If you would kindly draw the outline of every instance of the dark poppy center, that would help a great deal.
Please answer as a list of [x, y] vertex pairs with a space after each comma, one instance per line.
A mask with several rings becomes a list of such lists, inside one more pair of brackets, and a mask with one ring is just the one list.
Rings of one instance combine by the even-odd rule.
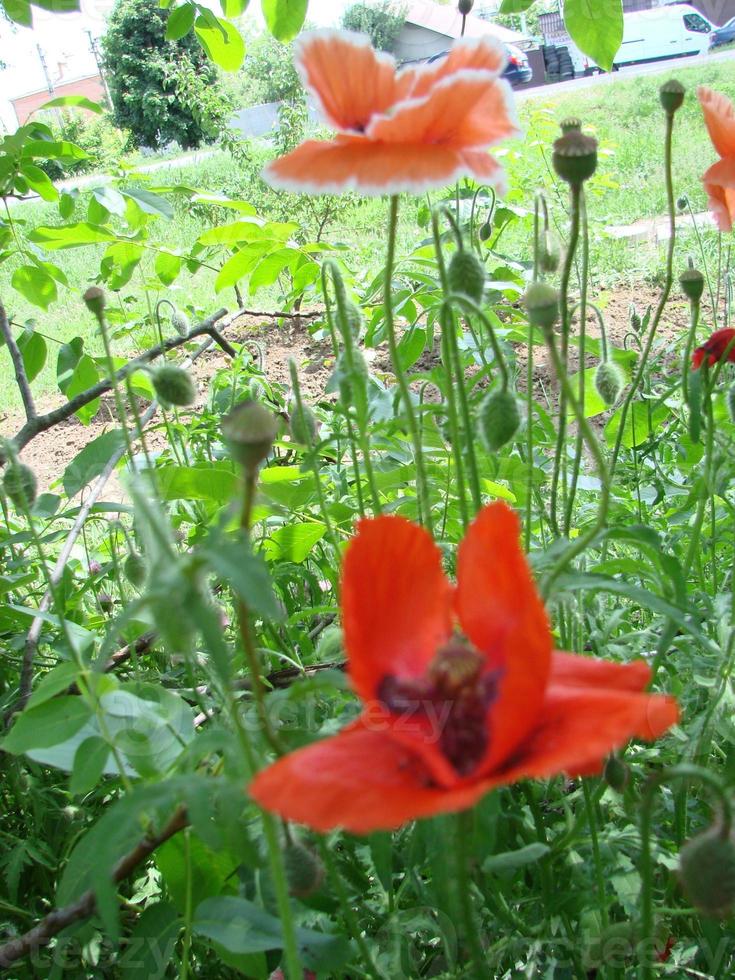
[[477, 766], [485, 754], [488, 744], [487, 712], [497, 695], [499, 672], [483, 673], [484, 658], [469, 642], [460, 637], [454, 637], [438, 650], [424, 678], [406, 679], [387, 675], [380, 684], [378, 696], [382, 704], [401, 721], [420, 720], [422, 737], [435, 738], [441, 751], [459, 775], [468, 776]]

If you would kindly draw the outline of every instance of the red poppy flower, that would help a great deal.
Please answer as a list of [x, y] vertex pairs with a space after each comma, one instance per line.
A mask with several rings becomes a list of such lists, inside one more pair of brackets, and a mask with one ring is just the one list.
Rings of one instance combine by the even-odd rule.
[[710, 208], [720, 231], [731, 231], [735, 218], [735, 107], [725, 96], [701, 85], [697, 92], [712, 143], [721, 159], [709, 168], [702, 177]]
[[705, 343], [695, 349], [692, 355], [692, 369], [697, 371], [707, 356], [707, 362], [711, 366], [722, 359], [728, 349], [727, 361], [735, 362], [735, 328], [722, 328], [712, 333]]
[[499, 77], [506, 64], [502, 46], [489, 37], [457, 41], [446, 58], [433, 64], [397, 70], [393, 57], [375, 51], [364, 36], [348, 32], [320, 31], [304, 35], [296, 45], [295, 63], [305, 86], [318, 104], [327, 123], [339, 133], [330, 141], [308, 140], [288, 154], [272, 162], [263, 173], [273, 186], [310, 193], [339, 193], [354, 189], [365, 195], [395, 194], [404, 191], [419, 193], [449, 184], [461, 176], [469, 175], [481, 182], [501, 186], [503, 173], [498, 163], [485, 149], [518, 132], [510, 86]]
[[322, 832], [339, 826], [358, 834], [397, 827], [412, 819], [470, 807], [492, 788], [527, 778], [546, 778], [562, 772], [574, 775], [598, 773], [606, 756], [634, 736], [654, 740], [678, 719], [677, 703], [672, 698], [642, 693], [649, 679], [649, 668], [641, 661], [623, 665], [554, 651], [546, 614], [519, 543], [519, 520], [507, 505], [495, 502], [482, 510], [458, 549], [456, 588], [443, 575], [440, 552], [426, 531], [396, 515], [363, 520], [346, 552], [342, 579], [342, 618], [351, 680], [365, 707], [360, 718], [337, 735], [290, 753], [254, 777], [249, 793], [262, 807]]

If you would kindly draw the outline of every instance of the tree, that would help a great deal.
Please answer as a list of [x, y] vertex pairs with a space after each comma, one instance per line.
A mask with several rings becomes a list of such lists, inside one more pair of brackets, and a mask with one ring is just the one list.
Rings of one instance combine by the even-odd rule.
[[192, 32], [176, 42], [164, 40], [169, 12], [161, 8], [157, 0], [118, 0], [109, 20], [107, 30], [102, 40], [103, 62], [111, 95], [116, 125], [130, 130], [137, 145], [157, 146], [174, 140], [186, 148], [199, 146], [206, 136], [200, 116], [191, 109], [191, 100], [183, 99], [177, 81], [177, 74], [183, 64], [190, 66], [195, 73], [202, 91], [217, 83], [217, 71], [202, 50]]
[[349, 7], [342, 16], [342, 28], [368, 34], [375, 48], [390, 52], [394, 50], [398, 36], [405, 22], [405, 8], [396, 6], [391, 0], [382, 0], [377, 4], [372, 4], [365, 2], [358, 2]]

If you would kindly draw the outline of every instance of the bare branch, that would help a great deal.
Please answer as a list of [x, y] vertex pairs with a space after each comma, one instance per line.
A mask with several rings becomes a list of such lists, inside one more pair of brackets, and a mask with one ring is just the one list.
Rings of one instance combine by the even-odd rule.
[[[93, 890], [88, 890], [77, 901], [60, 909], [54, 910], [30, 930], [0, 947], [0, 967], [7, 968], [20, 959], [46, 945], [53, 937], [73, 923], [90, 917], [96, 911], [96, 898]], [[159, 847], [189, 825], [186, 808], [180, 807], [160, 833], [143, 839], [138, 845], [118, 862], [112, 876], [114, 882], [119, 883], [126, 878]]]
[[0, 329], [10, 354], [14, 367], [16, 382], [20, 391], [26, 417], [29, 422], [37, 417], [36, 410], [22, 355], [13, 335], [4, 306], [0, 302]]

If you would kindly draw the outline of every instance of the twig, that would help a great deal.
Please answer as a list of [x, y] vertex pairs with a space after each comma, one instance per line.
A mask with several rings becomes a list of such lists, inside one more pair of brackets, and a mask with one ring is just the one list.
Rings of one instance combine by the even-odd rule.
[[325, 315], [323, 310], [304, 312], [299, 311], [290, 313], [282, 311], [255, 311], [242, 308], [237, 311], [236, 316], [249, 315], [249, 316], [276, 319], [291, 319], [295, 320], [304, 319], [314, 319]]
[[4, 306], [0, 302], [0, 329], [10, 354], [14, 367], [16, 382], [20, 391], [26, 417], [29, 422], [37, 417], [35, 404], [28, 379], [22, 355], [13, 335]]
[[[30, 930], [0, 947], [0, 967], [9, 968], [13, 963], [43, 946], [47, 945], [52, 938], [73, 923], [90, 917], [96, 911], [96, 897], [93, 890], [88, 890], [76, 901], [60, 909], [54, 910]], [[186, 808], [180, 807], [159, 834], [145, 838], [131, 851], [119, 861], [113, 872], [112, 878], [115, 883], [119, 883], [127, 877], [160, 846], [189, 825]]]

